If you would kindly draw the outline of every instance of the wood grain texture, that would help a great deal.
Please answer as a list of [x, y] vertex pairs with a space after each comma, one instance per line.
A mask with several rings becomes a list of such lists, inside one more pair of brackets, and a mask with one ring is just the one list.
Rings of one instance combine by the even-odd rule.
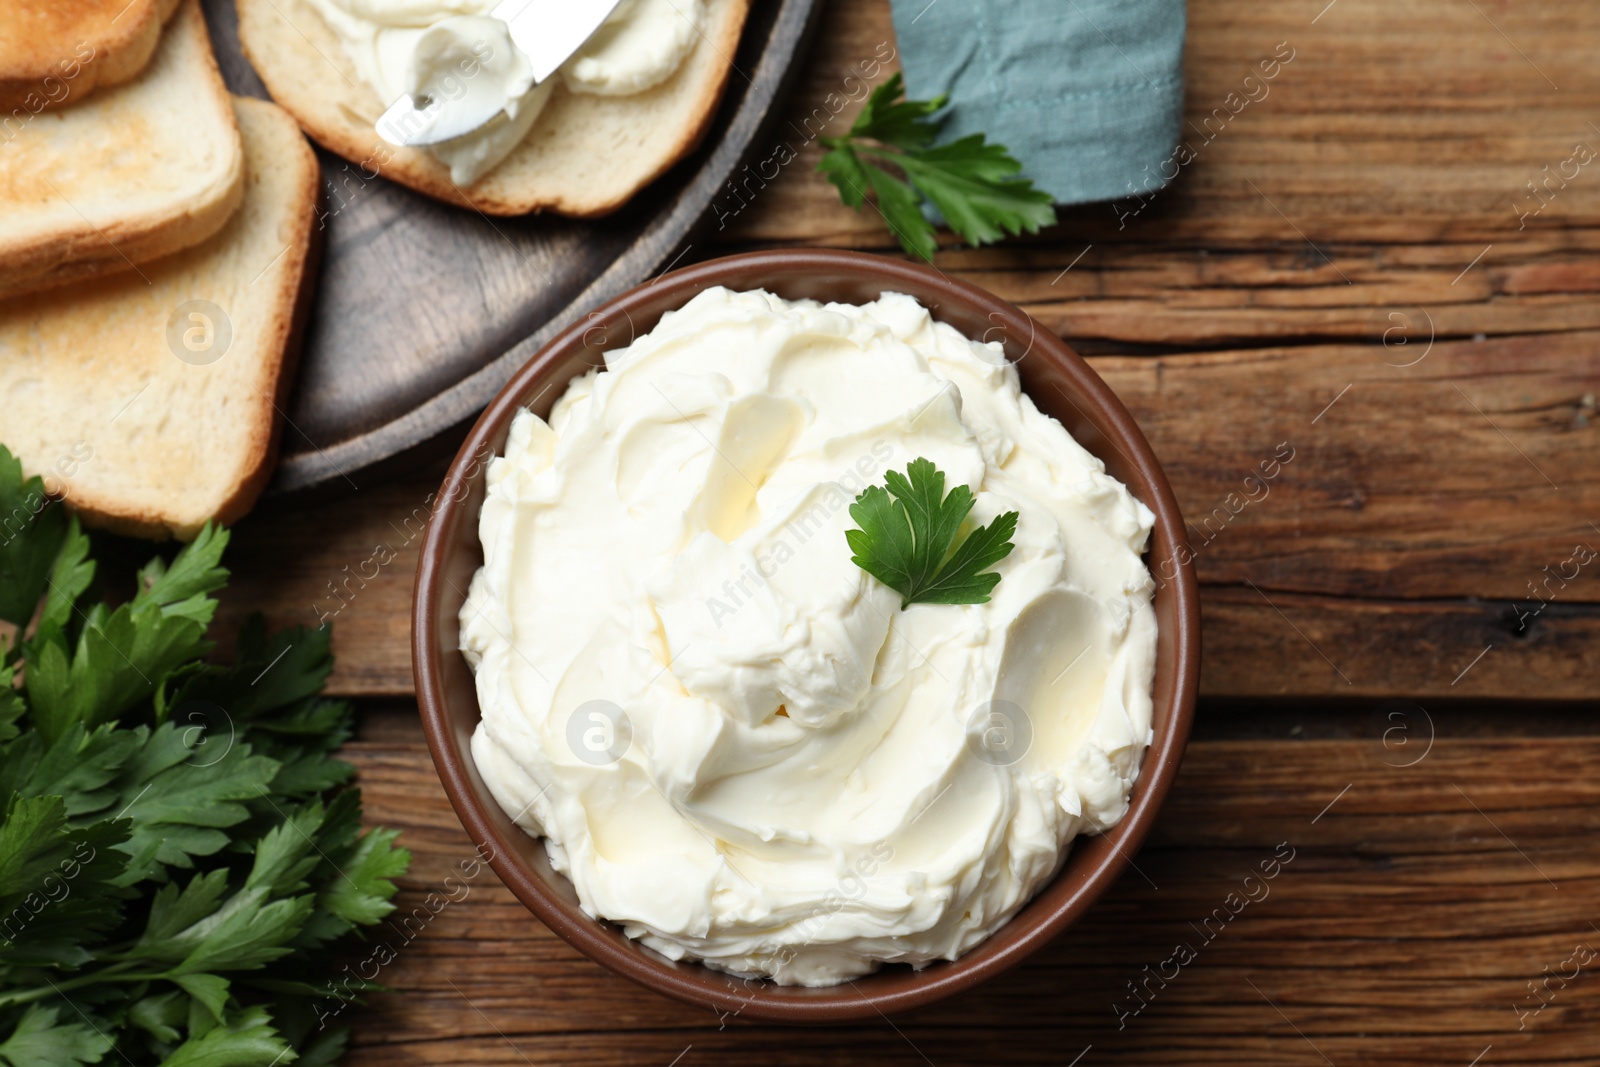
[[[1595, 479], [1598, 429], [1589, 424], [1600, 371], [1600, 334], [1578, 333], [1436, 344], [1427, 352], [1425, 336], [1406, 346], [1314, 346], [1168, 358], [1101, 358], [1093, 362], [1135, 414], [1178, 491], [1204, 582], [1349, 596], [1420, 598], [1462, 596], [1527, 600], [1543, 566], [1565, 560], [1578, 541], [1600, 542], [1590, 518], [1600, 518], [1600, 480]], [[1418, 359], [1414, 366], [1394, 367], [1384, 360]]]
[[[459, 899], [404, 931], [379, 927], [397, 954], [380, 979], [394, 988], [359, 1015], [350, 1067], [461, 1064], [672, 1064], [750, 1059], [773, 1064], [1069, 1063], [1090, 1044], [1080, 1064], [1437, 1064], [1464, 1067], [1492, 1044], [1486, 1064], [1592, 1062], [1600, 956], [1534, 997], [1527, 984], [1563, 970], [1579, 945], [1600, 953], [1591, 886], [1600, 872], [1600, 738], [1431, 739], [1416, 720], [1409, 748], [1371, 738], [1340, 741], [1214, 741], [1194, 743], [1155, 832], [1126, 875], [1080, 924], [1022, 968], [955, 1002], [894, 1020], [823, 1030], [758, 1026], [684, 1007], [625, 982], [582, 958], [531, 917], [488, 870], [463, 882], [458, 865], [472, 854], [427, 760], [418, 726], [407, 712], [366, 717], [360, 740], [346, 751], [359, 767], [369, 821], [400, 827], [416, 858], [397, 903], [409, 914], [433, 891]], [[1164, 971], [1169, 981], [1150, 980], [1143, 1010], [1129, 989]], [[1165, 963], [1183, 943], [1196, 957], [1179, 969]], [[1260, 876], [1275, 855], [1288, 858], [1270, 880]], [[1257, 897], [1241, 908], [1228, 894]]]
[[[1135, 241], [1278, 244], [1299, 251], [1303, 238], [1368, 245], [1544, 237], [1600, 223], [1600, 175], [1591, 163], [1567, 168], [1578, 175], [1543, 191], [1546, 165], [1557, 176], [1578, 142], [1600, 149], [1600, 76], [1585, 46], [1600, 36], [1600, 9], [1581, 0], [1561, 0], [1532, 7], [1501, 0], [1432, 0], [1402, 5], [1373, 0], [1291, 0], [1243, 5], [1217, 0], [1194, 0], [1188, 5], [1184, 138], [1194, 155], [1167, 189], [1138, 200], [1146, 175], [1131, 173], [1128, 199], [1074, 210], [1041, 244], [1080, 234]], [[841, 211], [831, 188], [821, 182], [779, 181], [740, 220], [735, 232], [746, 240], [889, 246], [880, 218]], [[823, 105], [853, 63], [893, 36], [887, 3], [833, 5], [807, 79], [798, 87], [789, 112], [797, 120]], [[1294, 54], [1262, 88], [1243, 83], [1253, 66], [1281, 49]], [[820, 153], [809, 144], [789, 170], [810, 170]], [[1530, 180], [1542, 186], [1538, 199], [1527, 191]]]

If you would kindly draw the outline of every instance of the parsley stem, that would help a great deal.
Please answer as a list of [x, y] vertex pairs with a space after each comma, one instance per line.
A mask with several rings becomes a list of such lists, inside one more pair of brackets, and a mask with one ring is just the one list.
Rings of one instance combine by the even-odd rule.
[[875, 142], [857, 142], [855, 146], [856, 150], [859, 154], [881, 159], [892, 162], [904, 157], [906, 153], [902, 150]]
[[160, 978], [159, 974], [143, 973], [125, 973], [136, 964], [131, 962], [115, 964], [98, 972], [80, 975], [76, 977], [40, 987], [0, 994], [0, 1008], [29, 1003], [67, 992], [80, 987], [102, 982], [136, 982]]

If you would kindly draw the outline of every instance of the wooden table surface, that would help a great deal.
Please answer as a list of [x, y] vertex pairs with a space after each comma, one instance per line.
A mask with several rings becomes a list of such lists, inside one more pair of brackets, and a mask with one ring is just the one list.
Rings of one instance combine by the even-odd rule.
[[[1517, 5], [1505, 0], [1283, 0], [1266, 4], [1190, 3], [1185, 133], [1195, 157], [1162, 192], [1068, 211], [1049, 233], [986, 250], [944, 249], [937, 265], [1016, 302], [1087, 355], [1128, 404], [1168, 468], [1198, 551], [1204, 634], [1201, 716], [1174, 795], [1132, 869], [1083, 922], [1029, 964], [963, 999], [909, 1016], [835, 1029], [786, 1030], [687, 1009], [610, 976], [548, 933], [487, 873], [401, 950], [359, 1024], [350, 1064], [971, 1063], [1551, 1064], [1600, 1062], [1600, 734], [1594, 715], [1600, 535], [1600, 163], [1600, 5], [1584, 0]], [[228, 616], [263, 606], [274, 623], [334, 622], [337, 692], [363, 699], [362, 730], [354, 745], [371, 820], [402, 828], [417, 858], [398, 903], [409, 912], [470, 850], [429, 764], [411, 700], [407, 612], [417, 547], [443, 463], [413, 459], [318, 503], [269, 506], [237, 528]], [[810, 244], [893, 251], [877, 217], [847, 212], [814, 168], [813, 145], [682, 262], [751, 247]], [[789, 107], [791, 142], [857, 63], [894, 38], [884, 0], [832, 5]], [[1288, 858], [1268, 895], [1219, 923], [1242, 879], [1271, 857]], [[1294, 451], [1265, 497], [1238, 507], [1247, 473], [1283, 447]], [[1251, 66], [1291, 51], [1264, 97], [1239, 106]], [[1178, 945], [1195, 957], [1172, 975]]]

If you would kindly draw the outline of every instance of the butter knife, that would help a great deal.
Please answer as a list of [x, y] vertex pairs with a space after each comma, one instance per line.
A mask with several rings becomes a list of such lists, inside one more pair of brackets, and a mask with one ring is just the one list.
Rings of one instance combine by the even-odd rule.
[[[530, 60], [535, 86], [551, 77], [595, 32], [622, 0], [502, 0], [489, 15], [506, 23], [513, 45]], [[462, 101], [416, 100], [409, 94], [401, 94], [374, 124], [382, 139], [396, 145], [424, 146], [456, 138], [489, 122], [501, 109], [500, 105], [464, 112]]]

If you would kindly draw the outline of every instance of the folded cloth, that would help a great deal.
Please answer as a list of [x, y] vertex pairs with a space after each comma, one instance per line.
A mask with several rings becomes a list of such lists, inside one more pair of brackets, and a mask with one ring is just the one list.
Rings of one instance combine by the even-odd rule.
[[1182, 0], [891, 0], [908, 99], [927, 99], [946, 92], [951, 105], [942, 141], [978, 132], [1007, 147], [1024, 166], [1023, 174], [1064, 204], [1109, 200], [1157, 189], [1171, 176], [1162, 173], [1179, 137], [1182, 108], [1182, 57], [1186, 20]]

